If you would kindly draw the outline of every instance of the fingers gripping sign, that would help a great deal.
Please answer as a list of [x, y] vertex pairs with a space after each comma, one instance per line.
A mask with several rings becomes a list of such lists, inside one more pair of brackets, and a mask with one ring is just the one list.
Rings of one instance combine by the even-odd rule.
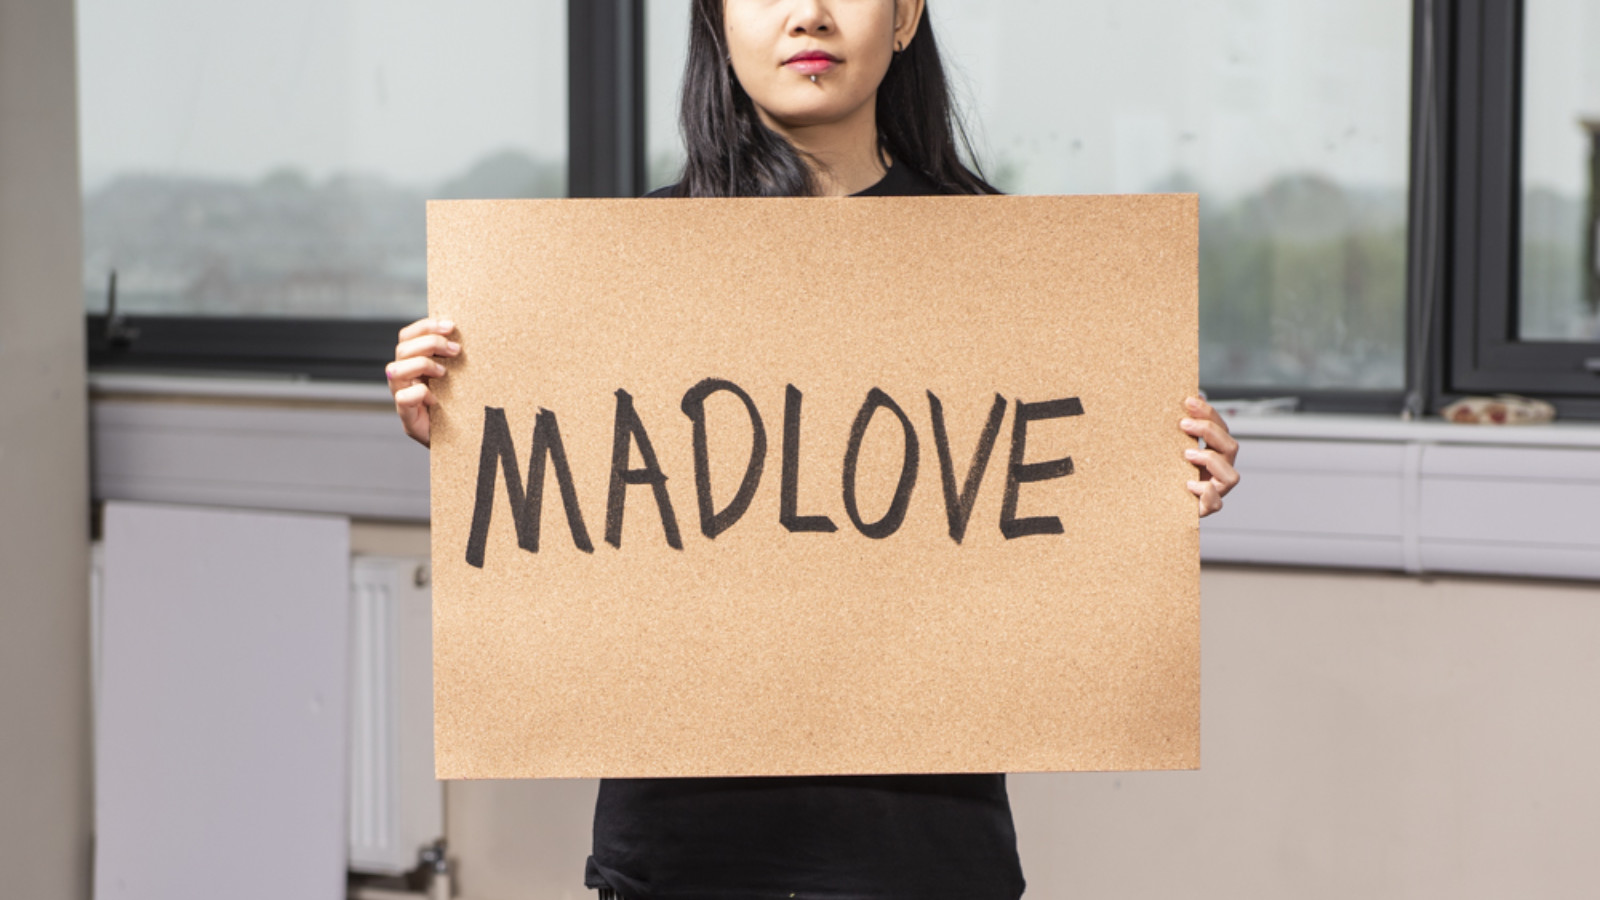
[[1189, 481], [1187, 487], [1198, 498], [1199, 514], [1202, 518], [1220, 510], [1223, 504], [1222, 498], [1238, 484], [1240, 477], [1235, 467], [1239, 444], [1231, 435], [1221, 414], [1201, 397], [1190, 397], [1185, 402], [1186, 417], [1181, 420], [1179, 428], [1200, 441], [1200, 446], [1185, 451], [1185, 459], [1198, 470], [1197, 478]]
[[386, 375], [403, 428], [408, 435], [425, 446], [429, 445], [431, 431], [429, 410], [438, 402], [429, 385], [429, 379], [446, 377], [447, 369], [439, 359], [455, 357], [461, 352], [460, 344], [451, 338], [456, 326], [448, 319], [425, 318], [407, 325], [399, 332], [394, 361], [386, 365]]

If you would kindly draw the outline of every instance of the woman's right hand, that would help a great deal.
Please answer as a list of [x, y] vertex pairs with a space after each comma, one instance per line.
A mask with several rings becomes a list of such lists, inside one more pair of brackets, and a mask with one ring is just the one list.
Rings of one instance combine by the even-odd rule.
[[438, 402], [426, 379], [444, 377], [447, 373], [446, 367], [435, 357], [455, 357], [461, 352], [459, 343], [448, 338], [456, 328], [451, 320], [425, 318], [409, 324], [399, 332], [395, 360], [386, 366], [386, 375], [403, 428], [408, 435], [425, 446], [430, 446], [430, 409]]

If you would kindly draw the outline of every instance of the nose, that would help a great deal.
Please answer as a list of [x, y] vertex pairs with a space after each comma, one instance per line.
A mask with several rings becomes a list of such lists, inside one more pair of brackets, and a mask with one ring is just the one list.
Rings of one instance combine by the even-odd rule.
[[796, 0], [791, 11], [788, 31], [791, 36], [814, 35], [832, 33], [833, 24], [827, 3], [820, 0]]

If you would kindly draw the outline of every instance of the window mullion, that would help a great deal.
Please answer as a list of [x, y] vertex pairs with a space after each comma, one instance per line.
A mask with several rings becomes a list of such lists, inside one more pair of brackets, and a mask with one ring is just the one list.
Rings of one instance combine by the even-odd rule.
[[646, 186], [645, 146], [644, 17], [643, 0], [568, 0], [569, 127], [569, 195], [573, 197], [633, 197], [643, 193]]

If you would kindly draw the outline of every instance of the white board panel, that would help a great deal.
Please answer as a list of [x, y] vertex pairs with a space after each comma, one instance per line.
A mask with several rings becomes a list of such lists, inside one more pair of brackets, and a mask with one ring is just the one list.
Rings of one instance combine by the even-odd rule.
[[346, 518], [110, 503], [105, 506], [101, 687], [96, 740], [96, 898], [142, 900], [225, 895], [235, 900], [339, 900], [345, 893], [349, 527]]
[[1600, 482], [1600, 453], [1593, 448], [1561, 449], [1520, 446], [1483, 446], [1437, 445], [1428, 447], [1423, 473], [1423, 477], [1486, 479], [1501, 481], [1525, 480], [1571, 482]]
[[1577, 579], [1591, 581], [1600, 580], [1600, 553], [1591, 547], [1550, 545], [1533, 543], [1517, 544], [1495, 541], [1468, 541], [1434, 540], [1423, 538], [1419, 544], [1422, 563], [1426, 570], [1479, 574], [1506, 577], [1554, 578]]
[[1515, 480], [1485, 477], [1470, 479], [1424, 477], [1421, 484], [1421, 537], [1425, 540], [1466, 541], [1510, 546], [1542, 545], [1552, 549], [1584, 550], [1600, 558], [1600, 484], [1593, 482]]

